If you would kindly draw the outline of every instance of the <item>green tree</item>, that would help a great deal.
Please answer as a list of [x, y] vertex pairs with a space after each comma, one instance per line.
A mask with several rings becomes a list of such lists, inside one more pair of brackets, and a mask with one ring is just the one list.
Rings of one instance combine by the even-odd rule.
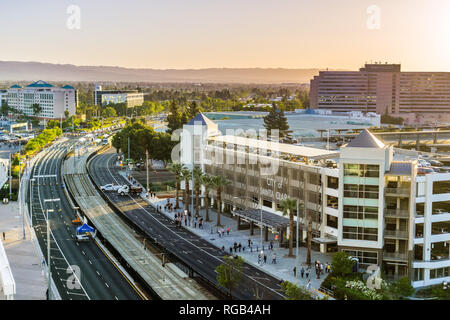
[[282, 110], [276, 108], [275, 104], [274, 104], [268, 115], [264, 119], [264, 126], [267, 131], [268, 135], [272, 135], [272, 130], [279, 130], [279, 138], [282, 139], [290, 137], [289, 125], [287, 119], [284, 114]]
[[213, 186], [212, 176], [207, 174], [204, 174], [201, 181], [204, 187], [205, 191], [205, 219], [207, 222], [211, 221], [209, 215], [209, 194], [212, 189], [213, 189], [214, 185]]
[[288, 198], [281, 201], [281, 208], [283, 215], [283, 216], [288, 215], [289, 215], [289, 226], [290, 230], [289, 241], [289, 251], [288, 256], [291, 257], [293, 256], [293, 249], [294, 227], [294, 213], [296, 209], [297, 205], [297, 200], [296, 200]]
[[217, 276], [217, 280], [219, 285], [228, 289], [228, 293], [231, 298], [232, 294], [232, 289], [241, 281], [242, 277], [242, 271], [244, 263], [245, 262], [243, 258], [239, 256], [234, 257], [232, 256], [225, 256], [222, 263], [216, 268]]
[[333, 275], [340, 277], [344, 277], [352, 273], [352, 269], [353, 267], [356, 262], [353, 260], [351, 260], [349, 255], [345, 252], [341, 251], [334, 254], [332, 258], [331, 266]]
[[231, 184], [231, 181], [226, 178], [227, 177], [221, 176], [213, 176], [212, 179], [212, 184], [214, 189], [216, 190], [217, 196], [216, 201], [217, 199], [217, 221], [216, 225], [221, 227], [221, 220], [220, 222], [221, 214], [221, 195], [224, 187], [225, 187]]
[[304, 289], [300, 287], [299, 287], [292, 283], [287, 281], [284, 281], [281, 285], [281, 290], [284, 292], [286, 301], [287, 300], [314, 300], [308, 292]]
[[168, 170], [175, 175], [176, 187], [176, 202], [175, 209], [178, 209], [179, 207], [179, 197], [180, 183], [182, 176], [182, 172], [185, 168], [182, 164], [178, 163], [172, 163], [168, 165]]
[[200, 114], [200, 109], [197, 102], [196, 101], [192, 101], [187, 111], [187, 115], [189, 120], [194, 118], [199, 112]]
[[192, 177], [192, 171], [189, 169], [185, 167], [184, 167], [181, 172], [182, 174], [182, 178], [183, 178], [185, 182], [184, 195], [183, 199], [185, 208], [188, 209], [190, 204], [190, 181]]
[[402, 297], [406, 297], [410, 296], [414, 293], [414, 289], [409, 278], [407, 277], [402, 277], [404, 278], [400, 278], [395, 284], [395, 290], [398, 295]]
[[0, 112], [2, 115], [3, 116], [7, 117], [10, 111], [10, 108], [7, 102], [6, 102], [4, 103], [3, 103], [1, 107]]
[[65, 119], [68, 119], [70, 115], [70, 113], [68, 109], [67, 109], [64, 111]]
[[33, 105], [32, 103], [32, 108], [34, 116], [37, 118], [42, 111], [42, 107], [39, 104], [35, 103]]
[[102, 112], [103, 117], [108, 118], [116, 117], [117, 115], [117, 113], [115, 109], [111, 107], [106, 107]]
[[186, 114], [181, 112], [179, 107], [175, 101], [176, 100], [172, 100], [172, 101], [169, 108], [169, 113], [167, 117], [167, 123], [168, 130], [166, 131], [170, 134], [172, 134], [175, 130], [180, 129], [181, 129], [183, 125], [187, 123], [188, 120]]

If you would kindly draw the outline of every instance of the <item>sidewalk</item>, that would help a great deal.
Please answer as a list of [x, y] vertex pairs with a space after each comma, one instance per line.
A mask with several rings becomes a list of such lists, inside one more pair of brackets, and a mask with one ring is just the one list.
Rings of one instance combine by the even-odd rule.
[[30, 230], [27, 224], [25, 225], [26, 239], [23, 240], [22, 218], [19, 214], [19, 207], [18, 202], [10, 202], [8, 205], [0, 204], [0, 237], [5, 231], [5, 241], [1, 237], [6, 252], [16, 285], [16, 291], [15, 300], [46, 300], [47, 282], [46, 278], [41, 267], [41, 262], [30, 234]]
[[[211, 243], [219, 248], [225, 247], [225, 252], [230, 253], [230, 249], [234, 243], [241, 244], [244, 250], [240, 252], [238, 251], [232, 253], [239, 255], [245, 259], [245, 261], [281, 280], [285, 280], [296, 284], [296, 278], [293, 271], [296, 261], [295, 257], [287, 257], [289, 249], [279, 247], [278, 243], [275, 239], [275, 235], [269, 232], [268, 241], [263, 243], [264, 247], [264, 252], [267, 256], [267, 262], [258, 264], [258, 254], [261, 250], [261, 245], [260, 228], [255, 228], [253, 236], [250, 236], [250, 230], [241, 230], [237, 231], [237, 220], [231, 218], [222, 214], [220, 219], [224, 230], [230, 227], [230, 234], [219, 237], [217, 232], [216, 221], [217, 214], [215, 210], [209, 209], [209, 215], [211, 222], [204, 222], [203, 229], [194, 228], [193, 218], [190, 226], [185, 226], [183, 222], [183, 227], [187, 229]], [[297, 269], [298, 273], [298, 285], [305, 287], [308, 281], [311, 280], [311, 288], [318, 290], [327, 273], [321, 274], [319, 279], [317, 279], [313, 265], [308, 278], [306, 277], [306, 262], [307, 248], [303, 247], [299, 247], [299, 256]], [[143, 197], [148, 203], [155, 207], [161, 206], [163, 214], [173, 220], [174, 218], [174, 211], [170, 213], [163, 209], [168, 200], [154, 197]], [[311, 255], [312, 264], [317, 260], [324, 264], [331, 263], [332, 255], [318, 252], [312, 250]], [[205, 210], [201, 209], [199, 213], [201, 217], [205, 218]], [[181, 208], [177, 212], [182, 212], [184, 208], [181, 199], [179, 202]], [[273, 253], [276, 253], [276, 264], [272, 263]], [[302, 279], [300, 271], [303, 265], [305, 273]], [[168, 199], [175, 208], [175, 198]], [[269, 250], [270, 241], [272, 241], [274, 246], [273, 250]], [[248, 245], [249, 238], [252, 242], [251, 248]], [[293, 254], [295, 255], [296, 250], [294, 242]], [[122, 176], [126, 176], [122, 171]]]

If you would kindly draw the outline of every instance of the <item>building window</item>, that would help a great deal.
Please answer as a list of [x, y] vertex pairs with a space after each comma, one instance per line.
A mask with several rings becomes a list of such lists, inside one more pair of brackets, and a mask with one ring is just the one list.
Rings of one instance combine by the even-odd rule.
[[357, 240], [376, 241], [377, 241], [378, 237], [378, 229], [376, 228], [372, 228], [354, 227], [344, 226], [343, 229], [343, 239]]
[[371, 177], [375, 178], [379, 177], [379, 165], [361, 164], [355, 164], [345, 163], [344, 166], [344, 176], [350, 176], [367, 177]]

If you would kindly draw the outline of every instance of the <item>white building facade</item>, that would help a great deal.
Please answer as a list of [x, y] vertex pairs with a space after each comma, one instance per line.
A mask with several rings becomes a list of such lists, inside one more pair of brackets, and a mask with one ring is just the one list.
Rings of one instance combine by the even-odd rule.
[[[313, 232], [313, 248], [322, 252], [345, 251], [357, 259], [361, 271], [372, 265], [380, 266], [383, 272], [392, 279], [409, 276], [415, 288], [450, 281], [450, 173], [436, 173], [418, 176], [417, 158], [405, 158], [403, 152], [385, 144], [366, 130], [339, 151], [331, 151], [260, 140], [243, 136], [221, 135], [213, 122], [201, 114], [184, 127], [181, 136], [181, 163], [192, 169], [192, 150], [195, 155], [195, 165], [201, 167], [208, 174], [225, 176], [233, 183], [222, 190], [222, 209], [228, 209], [258, 207], [270, 214], [281, 216], [280, 202], [287, 197], [303, 202], [305, 209], [299, 216], [301, 241], [305, 241], [307, 234], [305, 226], [306, 217], [311, 217]], [[288, 238], [289, 232], [271, 229], [264, 225], [265, 232], [281, 233], [280, 239]], [[265, 175], [262, 168], [274, 163], [278, 167]], [[215, 190], [209, 195], [215, 201]], [[192, 146], [192, 135], [195, 142]]]

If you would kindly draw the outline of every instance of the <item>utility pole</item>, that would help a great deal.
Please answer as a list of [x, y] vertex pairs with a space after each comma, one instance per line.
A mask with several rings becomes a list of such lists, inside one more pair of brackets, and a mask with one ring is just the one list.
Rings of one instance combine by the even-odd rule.
[[297, 206], [296, 210], [297, 210], [296, 236], [296, 259], [295, 264], [296, 272], [295, 277], [296, 275], [296, 285], [298, 285], [298, 274], [299, 270], [297, 269], [298, 265], [298, 261], [299, 253], [298, 254], [299, 246], [299, 198], [297, 201]]
[[12, 183], [12, 155], [10, 152], [9, 157], [9, 174], [10, 172], [9, 177], [9, 199], [12, 200], [12, 185], [11, 187]]
[[60, 116], [61, 121], [60, 119], [60, 127], [62, 133], [62, 128], [63, 130], [62, 125], [62, 113]]
[[130, 162], [129, 164], [130, 160], [130, 136], [128, 136], [128, 152], [127, 157], [128, 155], [127, 159], [128, 157], [127, 162], [127, 173], [128, 171], [127, 179], [130, 174]]
[[22, 212], [22, 200], [20, 196], [22, 195], [21, 188], [21, 140], [19, 140], [19, 169], [18, 182], [19, 187], [18, 194], [19, 210], [19, 214], [22, 218], [23, 237], [24, 241], [26, 237], [25, 232], [25, 210], [23, 210], [23, 215]]

